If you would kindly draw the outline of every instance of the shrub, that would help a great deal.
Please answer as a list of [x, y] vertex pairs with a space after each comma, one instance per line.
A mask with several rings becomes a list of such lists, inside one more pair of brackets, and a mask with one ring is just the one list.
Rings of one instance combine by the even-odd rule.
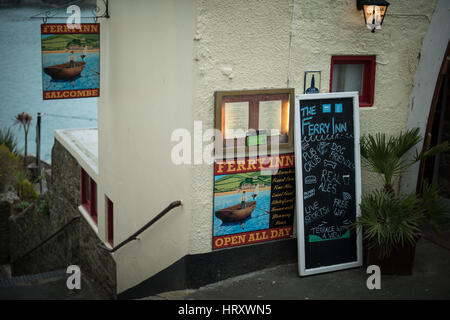
[[16, 174], [20, 167], [20, 162], [19, 158], [12, 153], [6, 145], [2, 144], [0, 147], [0, 192], [6, 192], [10, 186], [15, 182]]
[[448, 220], [447, 208], [443, 203], [438, 195], [438, 189], [425, 183], [421, 194], [400, 195], [394, 186], [394, 181], [409, 167], [419, 161], [436, 155], [441, 152], [446, 152], [450, 150], [448, 141], [424, 151], [410, 158], [407, 157], [408, 151], [421, 141], [418, 129], [413, 129], [388, 138], [385, 133], [378, 133], [374, 135], [362, 136], [361, 141], [361, 155], [370, 169], [380, 175], [383, 179], [383, 188], [363, 197], [361, 204], [361, 215], [352, 226], [363, 227], [364, 238], [369, 244], [369, 249], [377, 247], [381, 258], [389, 256], [393, 249], [409, 245], [413, 246], [419, 238], [424, 223], [428, 221], [436, 232], [440, 224]]
[[19, 196], [22, 201], [32, 201], [36, 199], [37, 199], [38, 195], [37, 191], [35, 191], [33, 186], [29, 180], [27, 179], [23, 179], [17, 183], [17, 191]]
[[440, 234], [439, 227], [449, 221], [449, 216], [448, 212], [449, 210], [448, 206], [444, 203], [438, 193], [439, 189], [436, 185], [430, 185], [426, 179], [424, 182], [422, 196], [422, 205], [424, 209], [426, 220], [430, 225], [436, 234]]
[[396, 136], [389, 137], [384, 133], [378, 133], [374, 135], [369, 135], [361, 137], [361, 155], [370, 169], [383, 177], [384, 183], [384, 190], [393, 191], [393, 187], [394, 179], [396, 178], [409, 167], [419, 161], [434, 156], [439, 153], [449, 151], [450, 149], [448, 141], [417, 154], [411, 159], [405, 159], [407, 152], [421, 141], [418, 128], [402, 132]]
[[49, 213], [49, 208], [48, 204], [46, 200], [41, 200], [37, 209], [37, 212], [40, 214], [48, 215]]
[[424, 209], [419, 198], [414, 194], [398, 196], [387, 190], [382, 189], [363, 197], [361, 204], [361, 215], [356, 224], [364, 229], [364, 239], [368, 240], [369, 250], [378, 246], [381, 258], [389, 256], [394, 247], [415, 244], [417, 236], [420, 232], [420, 227], [421, 223], [424, 218]]
[[4, 144], [14, 155], [18, 155], [18, 152], [17, 139], [13, 132], [10, 128], [4, 128], [0, 129], [0, 145]]
[[27, 201], [23, 201], [21, 202], [16, 205], [15, 204], [15, 209], [20, 210], [18, 211], [22, 211], [30, 206], [30, 203]]

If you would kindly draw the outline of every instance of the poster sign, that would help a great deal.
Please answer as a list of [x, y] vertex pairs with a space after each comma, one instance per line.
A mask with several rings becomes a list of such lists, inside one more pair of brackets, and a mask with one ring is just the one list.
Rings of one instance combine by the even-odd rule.
[[362, 240], [360, 232], [349, 228], [359, 215], [361, 194], [358, 97], [358, 92], [346, 93], [310, 94], [296, 96], [295, 121], [295, 137], [297, 196], [299, 270], [300, 276], [343, 269], [362, 265]]
[[42, 66], [43, 100], [99, 97], [100, 75], [100, 24], [96, 23], [89, 24], [81, 24], [79, 29], [69, 29], [67, 24], [41, 24]]
[[295, 211], [295, 158], [293, 153], [249, 158], [215, 160], [214, 167], [213, 249], [220, 249], [288, 238], [292, 237], [293, 231], [293, 222]]

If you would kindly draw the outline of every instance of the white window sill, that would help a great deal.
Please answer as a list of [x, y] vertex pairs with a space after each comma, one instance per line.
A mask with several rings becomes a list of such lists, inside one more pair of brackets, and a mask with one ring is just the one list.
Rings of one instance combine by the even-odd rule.
[[91, 227], [97, 234], [98, 236], [98, 227], [91, 217], [90, 215], [82, 205], [81, 204], [78, 208], [80, 212], [85, 219]]

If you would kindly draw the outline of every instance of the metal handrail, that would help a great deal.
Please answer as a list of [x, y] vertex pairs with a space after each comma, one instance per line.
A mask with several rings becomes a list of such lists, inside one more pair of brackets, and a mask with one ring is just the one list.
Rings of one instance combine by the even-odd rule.
[[182, 201], [178, 200], [173, 202], [163, 210], [156, 216], [146, 224], [133, 234], [129, 237], [113, 248], [111, 249], [107, 247], [103, 244], [98, 244], [98, 247], [111, 253], [115, 252], [126, 244], [132, 241], [137, 240], [139, 235], [150, 227], [164, 216], [173, 209], [182, 205]]
[[43, 241], [39, 244], [28, 251], [24, 254], [12, 261], [10, 262], [13, 263], [14, 263], [28, 255], [35, 251], [42, 246], [47, 243], [58, 235], [63, 231], [70, 225], [81, 217], [82, 216], [78, 215], [76, 216], [75, 216], [70, 220], [63, 226], [60, 228], [45, 240]]

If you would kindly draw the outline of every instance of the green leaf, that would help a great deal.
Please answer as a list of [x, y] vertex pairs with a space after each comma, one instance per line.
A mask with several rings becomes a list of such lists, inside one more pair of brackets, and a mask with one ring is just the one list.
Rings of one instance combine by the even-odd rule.
[[424, 160], [424, 159], [435, 156], [436, 155], [443, 152], [447, 152], [450, 151], [450, 149], [449, 142], [447, 141], [444, 142], [431, 148], [424, 152], [419, 153], [421, 154], [416, 155], [416, 161]]
[[420, 201], [415, 194], [404, 196], [398, 196], [390, 192], [383, 190], [377, 190], [374, 193], [364, 196], [361, 203], [361, 215], [351, 227], [361, 227], [364, 231], [364, 239], [368, 240], [370, 245], [378, 247], [382, 256], [389, 255], [392, 249], [400, 245], [409, 244], [414, 244], [416, 240], [416, 235], [419, 230], [418, 226], [424, 218], [423, 210], [420, 205]]

